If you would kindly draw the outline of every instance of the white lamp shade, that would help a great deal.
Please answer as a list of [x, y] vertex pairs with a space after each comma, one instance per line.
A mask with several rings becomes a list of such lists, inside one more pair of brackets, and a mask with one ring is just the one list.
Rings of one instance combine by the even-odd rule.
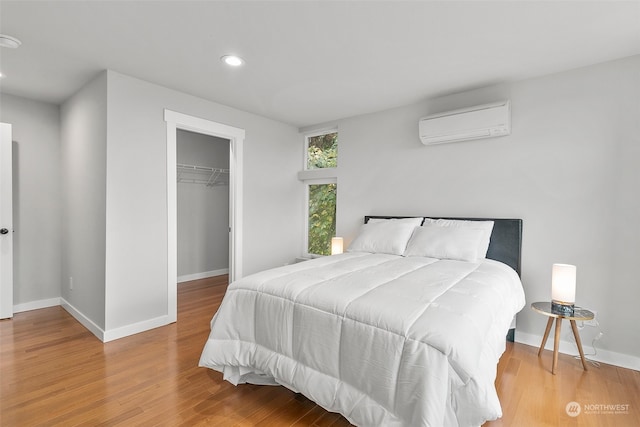
[[332, 255], [341, 254], [343, 253], [343, 238], [341, 237], [333, 237], [331, 240], [331, 253]]
[[576, 281], [576, 266], [565, 264], [553, 264], [552, 271], [552, 301], [561, 304], [570, 305], [575, 303]]

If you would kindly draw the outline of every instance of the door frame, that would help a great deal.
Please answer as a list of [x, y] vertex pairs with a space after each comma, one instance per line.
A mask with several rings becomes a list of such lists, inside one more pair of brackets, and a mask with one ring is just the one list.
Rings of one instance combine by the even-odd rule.
[[242, 184], [243, 152], [243, 147], [245, 136], [245, 130], [216, 122], [165, 109], [164, 114], [167, 130], [167, 257], [168, 263], [167, 270], [168, 310], [169, 323], [175, 322], [177, 318], [177, 169], [177, 130], [180, 129], [202, 134], [223, 138], [230, 141], [230, 158], [229, 167], [230, 171], [229, 190], [229, 283], [242, 278], [242, 212], [243, 188]]
[[9, 230], [7, 234], [0, 236], [0, 319], [13, 318], [13, 206], [13, 187], [12, 164], [13, 160], [12, 149], [12, 125], [7, 123], [0, 123], [0, 195], [3, 199], [0, 205], [0, 228], [5, 228]]

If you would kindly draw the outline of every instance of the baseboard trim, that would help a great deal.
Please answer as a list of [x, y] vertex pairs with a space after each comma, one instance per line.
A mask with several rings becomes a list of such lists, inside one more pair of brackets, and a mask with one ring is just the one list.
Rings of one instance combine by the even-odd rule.
[[103, 338], [103, 342], [108, 342], [143, 332], [170, 324], [169, 317], [170, 316], [164, 315], [159, 317], [124, 326], [118, 328], [110, 329], [104, 332]]
[[99, 339], [104, 342], [105, 331], [82, 313], [71, 304], [63, 298], [60, 298], [61, 306], [73, 317], [87, 329], [92, 333]]
[[61, 300], [60, 296], [55, 298], [46, 299], [34, 301], [14, 305], [13, 309], [13, 313], [17, 313], [39, 309], [47, 308], [61, 305]]
[[[593, 347], [586, 345], [583, 341], [583, 349], [585, 353], [585, 357], [592, 360], [633, 370], [640, 371], [640, 358], [630, 355], [619, 353], [598, 348], [597, 355], [590, 355], [587, 353], [593, 353]], [[516, 331], [515, 336], [515, 342], [521, 343], [539, 348], [542, 339], [542, 335], [532, 334]], [[579, 355], [578, 350], [574, 342], [569, 342], [560, 340], [559, 353], [567, 354], [572, 356]], [[545, 350], [553, 351], [553, 331], [545, 346]]]
[[64, 309], [88, 330], [104, 343], [115, 340], [170, 324], [169, 317], [166, 315], [136, 323], [117, 328], [106, 330], [102, 329], [67, 301], [60, 297], [62, 309]]
[[202, 279], [216, 276], [228, 274], [230, 269], [226, 268], [225, 269], [221, 269], [204, 272], [178, 276], [177, 281], [179, 283], [181, 283], [189, 281]]

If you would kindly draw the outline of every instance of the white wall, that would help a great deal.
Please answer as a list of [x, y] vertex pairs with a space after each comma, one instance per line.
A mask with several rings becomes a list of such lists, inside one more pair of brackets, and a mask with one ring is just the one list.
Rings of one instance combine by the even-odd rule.
[[[528, 308], [532, 302], [550, 299], [551, 265], [556, 262], [576, 264], [578, 268], [577, 303], [597, 311], [604, 335], [598, 348], [619, 354], [640, 357], [640, 325], [635, 318], [636, 306], [640, 298], [636, 265], [640, 251], [640, 166], [640, 55], [629, 58], [549, 76], [462, 93], [392, 110], [338, 121], [340, 135], [337, 233], [350, 241], [366, 214], [475, 216], [523, 218], [524, 222], [522, 277], [528, 304], [518, 317], [518, 333], [541, 336], [547, 319]], [[508, 98], [512, 101], [512, 135], [507, 137], [426, 147], [420, 143], [417, 130], [418, 119], [428, 114]], [[590, 345], [594, 330], [586, 329], [582, 332], [585, 345]]]
[[[196, 278], [207, 277], [213, 272], [229, 270], [229, 179], [228, 175], [224, 179], [225, 185], [208, 186], [203, 184], [184, 181], [177, 184], [177, 207], [178, 279], [189, 280]], [[177, 130], [177, 163], [214, 168], [229, 169], [230, 141], [215, 137], [181, 130]], [[209, 179], [206, 175], [185, 174], [185, 178]]]
[[[243, 275], [291, 262], [298, 254], [302, 237], [302, 185], [296, 178], [302, 156], [302, 141], [297, 128], [106, 70], [59, 107], [2, 94], [0, 119], [13, 124], [18, 157], [16, 217], [16, 303], [32, 305], [41, 300], [56, 301], [62, 298], [63, 305], [98, 336], [115, 337], [141, 330], [167, 315], [167, 257], [166, 126], [163, 116], [165, 108], [245, 129], [244, 162]], [[69, 287], [69, 277], [73, 277], [74, 290]]]
[[0, 121], [12, 124], [14, 159], [13, 169], [14, 181], [14, 304], [18, 310], [49, 305], [46, 300], [60, 298], [61, 270], [61, 259], [60, 255], [61, 239], [60, 130], [60, 111], [57, 105], [50, 104], [5, 94], [0, 95]]
[[[62, 280], [61, 293], [65, 301], [87, 319], [100, 328], [105, 329], [105, 257], [107, 145], [107, 74], [103, 72], [64, 103], [61, 108], [61, 137], [62, 149], [61, 156], [63, 199], [62, 243]], [[69, 286], [69, 280], [73, 277], [73, 291]]]
[[296, 178], [302, 156], [302, 146], [297, 128], [110, 71], [108, 71], [108, 115], [107, 172], [106, 327], [109, 331], [167, 315], [167, 238], [166, 234], [167, 212], [166, 185], [166, 125], [163, 118], [164, 108], [245, 129], [244, 163], [243, 274], [247, 274], [286, 263], [298, 255], [302, 233], [302, 219], [299, 214], [302, 201], [302, 186]]

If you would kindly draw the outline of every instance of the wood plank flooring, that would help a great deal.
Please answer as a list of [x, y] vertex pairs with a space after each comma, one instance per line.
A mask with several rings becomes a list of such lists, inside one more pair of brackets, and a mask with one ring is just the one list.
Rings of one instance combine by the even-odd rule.
[[[556, 375], [551, 375], [553, 352], [545, 350], [541, 357], [537, 356], [538, 348], [517, 343], [508, 343], [507, 349], [499, 361], [496, 387], [503, 410], [503, 417], [498, 420], [485, 423], [484, 427], [530, 426], [559, 426], [636, 427], [640, 426], [640, 372], [605, 364], [596, 367], [587, 362], [589, 371], [584, 371], [580, 360], [568, 355], [559, 354]], [[567, 407], [572, 401], [580, 404], [580, 413], [574, 412], [574, 417], [568, 416]], [[605, 407], [605, 405], [618, 405], [617, 410]]]
[[[60, 307], [17, 313], [13, 319], [0, 321], [0, 426], [316, 426], [349, 426], [349, 422], [338, 414], [328, 412], [309, 400], [282, 387], [243, 385], [236, 387], [222, 380], [222, 374], [196, 366], [209, 330], [209, 321], [222, 300], [227, 285], [226, 276], [181, 284], [178, 288], [178, 323], [103, 344]], [[537, 348], [510, 343], [498, 367], [497, 387], [504, 411], [504, 417], [484, 426], [640, 426], [640, 372], [605, 365], [583, 372], [579, 361], [560, 354], [557, 376], [550, 375], [551, 353], [546, 351], [541, 359], [536, 356]], [[627, 414], [605, 414], [583, 413], [573, 418], [566, 414], [565, 407], [571, 400], [586, 405], [628, 404]]]

